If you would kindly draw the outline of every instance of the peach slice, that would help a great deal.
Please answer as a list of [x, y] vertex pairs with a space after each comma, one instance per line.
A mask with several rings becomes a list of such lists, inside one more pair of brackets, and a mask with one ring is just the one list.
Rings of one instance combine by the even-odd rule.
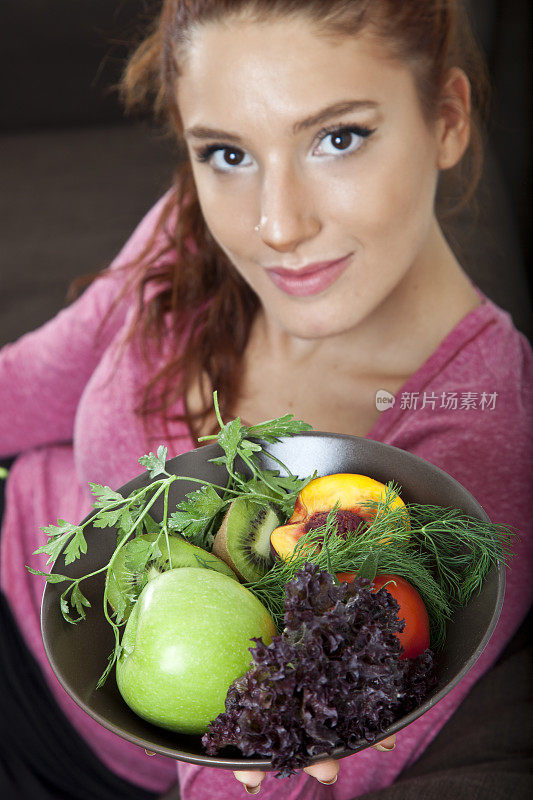
[[[285, 560], [291, 555], [299, 539], [310, 530], [324, 525], [329, 511], [338, 503], [338, 531], [342, 534], [356, 529], [361, 522], [372, 522], [376, 516], [376, 508], [367, 508], [363, 504], [371, 501], [380, 503], [386, 499], [388, 488], [383, 484], [365, 475], [346, 473], [341, 473], [321, 477], [312, 481], [299, 493], [292, 516], [285, 525], [275, 528], [271, 535], [271, 544], [277, 554]], [[384, 511], [388, 511], [405, 508], [406, 522], [408, 526], [408, 515], [404, 503], [395, 491]]]

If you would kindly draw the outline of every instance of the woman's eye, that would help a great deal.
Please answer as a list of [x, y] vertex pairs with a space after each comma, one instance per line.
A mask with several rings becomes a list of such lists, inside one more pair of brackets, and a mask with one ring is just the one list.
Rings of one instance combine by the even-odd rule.
[[[313, 150], [313, 156], [338, 156], [347, 155], [359, 149], [364, 142], [375, 130], [364, 127], [351, 125], [353, 126], [331, 129], [323, 129], [317, 136], [318, 144]], [[237, 169], [247, 168], [253, 165], [253, 158], [241, 149], [220, 144], [212, 144], [199, 151], [196, 156], [197, 160], [202, 163], [207, 163], [217, 172], [228, 173]]]
[[346, 154], [357, 151], [364, 141], [373, 131], [366, 128], [343, 128], [326, 133], [320, 140], [319, 145], [313, 150], [313, 155], [325, 156]]
[[218, 171], [224, 172], [228, 172], [237, 167], [249, 167], [252, 163], [252, 159], [245, 153], [242, 150], [234, 148], [217, 146], [211, 146], [198, 154], [198, 160], [202, 162], [209, 162], [212, 167]]

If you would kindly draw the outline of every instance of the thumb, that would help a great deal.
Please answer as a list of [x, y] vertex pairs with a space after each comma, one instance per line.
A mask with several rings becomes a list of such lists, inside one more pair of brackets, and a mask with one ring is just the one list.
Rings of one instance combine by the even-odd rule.
[[248, 771], [234, 771], [234, 775], [237, 781], [243, 784], [245, 791], [249, 794], [256, 794], [260, 791], [261, 783], [265, 776], [264, 772], [253, 770]]
[[390, 752], [395, 748], [396, 744], [396, 734], [392, 735], [382, 740], [377, 744], [373, 745], [374, 749], [384, 752]]

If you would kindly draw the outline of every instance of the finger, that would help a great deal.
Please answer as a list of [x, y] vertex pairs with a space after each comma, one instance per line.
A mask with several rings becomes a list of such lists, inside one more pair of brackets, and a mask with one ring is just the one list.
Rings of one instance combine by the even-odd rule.
[[388, 737], [377, 744], [373, 745], [374, 749], [384, 752], [389, 752], [395, 749], [396, 743], [396, 734], [391, 735], [393, 736]]
[[260, 771], [253, 771], [234, 771], [234, 775], [237, 780], [242, 783], [245, 790], [248, 794], [257, 794], [260, 790], [261, 783], [265, 776], [265, 773]]
[[331, 759], [327, 759], [304, 769], [304, 771], [324, 785], [330, 785], [336, 782], [338, 776], [339, 766], [338, 762]]

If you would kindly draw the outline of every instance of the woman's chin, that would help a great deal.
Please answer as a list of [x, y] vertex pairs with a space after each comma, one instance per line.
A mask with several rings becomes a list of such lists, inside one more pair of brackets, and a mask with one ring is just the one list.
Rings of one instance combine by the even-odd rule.
[[310, 308], [291, 315], [276, 315], [279, 324], [285, 333], [296, 338], [307, 340], [324, 339], [344, 334], [355, 327], [358, 321], [354, 314], [352, 319], [343, 319], [336, 315], [318, 309]]

